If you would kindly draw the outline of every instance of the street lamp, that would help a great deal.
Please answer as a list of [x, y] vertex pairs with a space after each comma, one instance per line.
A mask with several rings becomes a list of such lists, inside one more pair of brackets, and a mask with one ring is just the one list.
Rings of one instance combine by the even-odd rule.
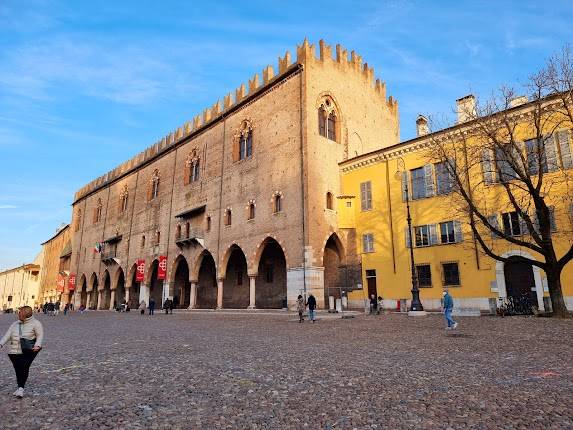
[[[421, 302], [419, 296], [418, 280], [417, 278], [415, 266], [413, 249], [414, 245], [414, 238], [412, 232], [412, 227], [409, 200], [409, 196], [408, 179], [404, 183], [404, 189], [407, 211], [407, 215], [408, 233], [410, 241], [410, 254], [411, 266], [412, 300], [409, 315], [424, 315], [425, 313]], [[402, 181], [403, 172], [406, 172], [405, 163], [402, 157], [398, 157], [397, 162], [397, 166], [396, 179]]]

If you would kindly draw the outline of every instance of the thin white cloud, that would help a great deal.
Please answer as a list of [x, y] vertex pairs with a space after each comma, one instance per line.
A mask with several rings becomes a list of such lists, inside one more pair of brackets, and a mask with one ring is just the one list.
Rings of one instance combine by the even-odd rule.
[[0, 204], [0, 209], [17, 209], [18, 207], [19, 206], [7, 204]]

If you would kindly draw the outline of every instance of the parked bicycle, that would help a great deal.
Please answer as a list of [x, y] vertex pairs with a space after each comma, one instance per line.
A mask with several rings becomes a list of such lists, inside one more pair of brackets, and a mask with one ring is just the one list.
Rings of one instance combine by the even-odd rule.
[[532, 315], [534, 312], [534, 306], [529, 296], [524, 294], [519, 297], [512, 297], [500, 298], [498, 304], [497, 311], [498, 315], [502, 316], [523, 315]]

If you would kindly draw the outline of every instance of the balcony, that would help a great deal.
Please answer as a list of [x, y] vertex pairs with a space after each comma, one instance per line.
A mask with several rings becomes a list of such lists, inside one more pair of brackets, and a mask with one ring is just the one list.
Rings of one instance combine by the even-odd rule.
[[113, 250], [109, 250], [102, 252], [101, 257], [102, 262], [105, 264], [111, 264], [115, 262], [117, 262], [117, 251], [118, 250], [114, 249]]
[[175, 241], [177, 246], [182, 247], [188, 246], [195, 242], [199, 243], [202, 246], [204, 246], [204, 232], [197, 230], [191, 230], [188, 232], [183, 232], [177, 236]]

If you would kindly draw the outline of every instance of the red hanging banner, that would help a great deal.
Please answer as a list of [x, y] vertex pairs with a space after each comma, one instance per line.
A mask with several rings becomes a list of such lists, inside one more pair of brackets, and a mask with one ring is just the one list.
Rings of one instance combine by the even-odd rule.
[[159, 256], [158, 272], [157, 277], [159, 280], [163, 280], [166, 278], [167, 266], [167, 257], [165, 256]]
[[68, 291], [73, 291], [75, 290], [76, 276], [75, 274], [71, 273], [68, 278]]
[[145, 268], [145, 260], [143, 259], [138, 259], [136, 265], [137, 263], [136, 276], [136, 282], [141, 282], [144, 280]]
[[64, 290], [65, 282], [65, 278], [63, 275], [59, 274], [58, 273], [57, 284], [57, 289], [56, 287], [57, 292], [62, 293]]

